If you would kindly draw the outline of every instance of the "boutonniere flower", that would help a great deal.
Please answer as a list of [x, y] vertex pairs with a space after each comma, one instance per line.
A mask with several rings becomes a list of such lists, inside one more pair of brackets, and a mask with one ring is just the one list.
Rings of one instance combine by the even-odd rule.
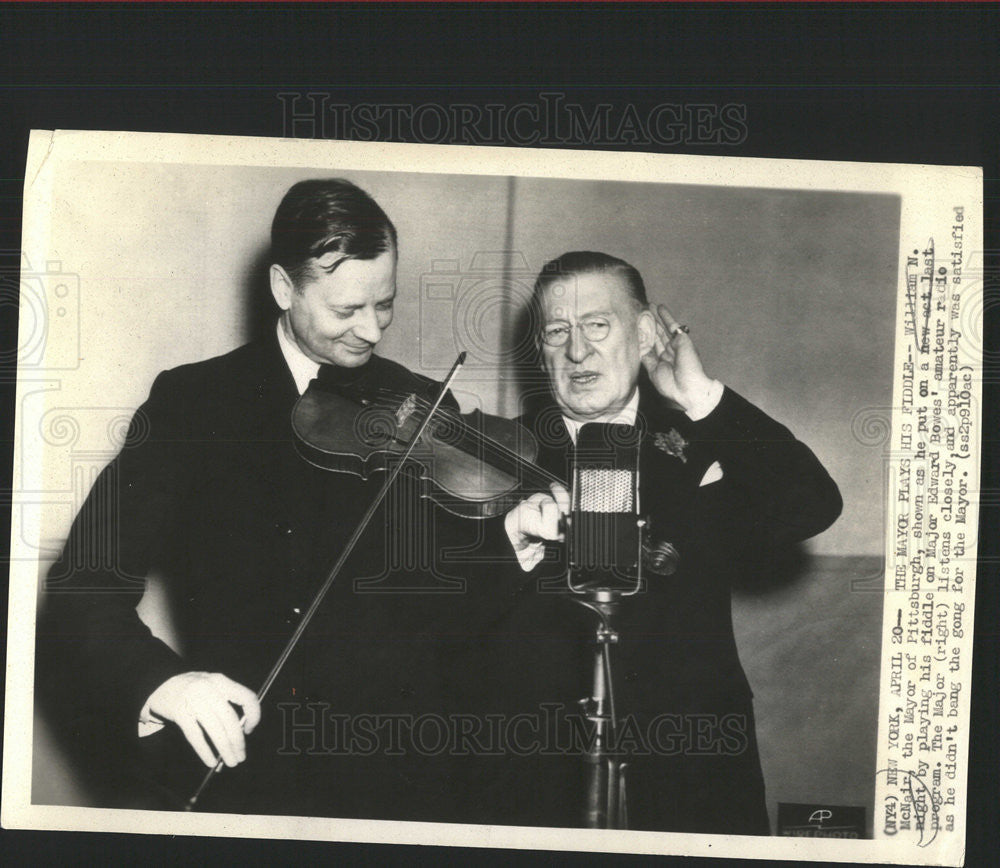
[[680, 459], [684, 464], [688, 460], [683, 449], [690, 444], [675, 429], [671, 428], [667, 433], [654, 433], [654, 445], [659, 449], [667, 454]]

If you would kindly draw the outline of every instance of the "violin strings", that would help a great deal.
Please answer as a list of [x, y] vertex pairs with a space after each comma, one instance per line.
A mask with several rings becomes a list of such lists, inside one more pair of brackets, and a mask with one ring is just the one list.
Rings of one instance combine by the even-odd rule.
[[[462, 442], [450, 444], [475, 457], [479, 454], [495, 456], [506, 460], [520, 469], [532, 474], [548, 483], [557, 483], [564, 484], [562, 480], [502, 444], [483, 434], [461, 419], [459, 415], [449, 408], [439, 408], [437, 416], [457, 426], [460, 434], [481, 448], [482, 453], [476, 453], [468, 449], [463, 449]], [[432, 406], [432, 402], [414, 393], [385, 388], [380, 388], [374, 391], [380, 397], [396, 400], [412, 398], [416, 409], [425, 410]]]
[[[500, 443], [483, 434], [458, 417], [449, 409], [439, 411], [439, 415], [444, 419], [451, 421], [458, 426], [461, 433], [483, 448], [485, 454], [489, 453], [504, 458], [522, 469], [534, 474], [549, 483], [556, 482], [562, 484], [562, 480]], [[414, 394], [415, 401], [420, 409], [426, 409], [431, 406], [431, 402]], [[452, 444], [458, 448], [462, 448], [457, 444]]]

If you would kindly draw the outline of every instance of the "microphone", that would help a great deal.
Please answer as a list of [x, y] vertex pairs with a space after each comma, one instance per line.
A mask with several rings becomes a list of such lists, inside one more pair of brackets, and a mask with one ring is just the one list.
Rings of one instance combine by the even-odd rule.
[[635, 593], [641, 581], [643, 521], [640, 511], [638, 454], [641, 435], [635, 426], [588, 422], [579, 429], [571, 463], [571, 503], [566, 525], [566, 539], [569, 562], [569, 582], [571, 590], [578, 592], [611, 591]]

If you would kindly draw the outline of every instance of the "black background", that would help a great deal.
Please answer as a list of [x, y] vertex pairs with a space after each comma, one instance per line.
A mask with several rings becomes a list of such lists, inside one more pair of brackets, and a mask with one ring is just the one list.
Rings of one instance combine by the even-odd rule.
[[[556, 91], [580, 106], [675, 103], [742, 104], [747, 107], [747, 139], [738, 145], [576, 144], [599, 149], [984, 166], [987, 266], [985, 402], [979, 581], [977, 589], [967, 866], [994, 864], [998, 848], [998, 611], [998, 482], [996, 470], [997, 386], [997, 211], [1000, 90], [1000, 11], [991, 4], [720, 4], [636, 5], [572, 4], [303, 4], [157, 5], [29, 3], [0, 7], [0, 276], [17, 274], [25, 154], [30, 128], [133, 130], [272, 136], [286, 135], [279, 93], [327, 92], [336, 103], [537, 103], [541, 92]], [[248, 865], [329, 860], [385, 864], [446, 860], [499, 864], [652, 864], [652, 857], [641, 857], [66, 833], [3, 832], [0, 856], [6, 863], [213, 862]], [[3, 489], [10, 487], [17, 310], [6, 295], [0, 305]], [[8, 527], [10, 498], [0, 493], [0, 527]], [[657, 864], [700, 864], [708, 860], [657, 859]]]

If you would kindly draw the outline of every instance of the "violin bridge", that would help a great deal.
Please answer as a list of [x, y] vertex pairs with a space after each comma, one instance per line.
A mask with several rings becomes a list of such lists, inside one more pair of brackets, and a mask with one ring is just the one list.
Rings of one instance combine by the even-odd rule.
[[417, 403], [415, 395], [410, 394], [397, 409], [396, 414], [397, 426], [401, 428], [406, 422], [417, 408]]

